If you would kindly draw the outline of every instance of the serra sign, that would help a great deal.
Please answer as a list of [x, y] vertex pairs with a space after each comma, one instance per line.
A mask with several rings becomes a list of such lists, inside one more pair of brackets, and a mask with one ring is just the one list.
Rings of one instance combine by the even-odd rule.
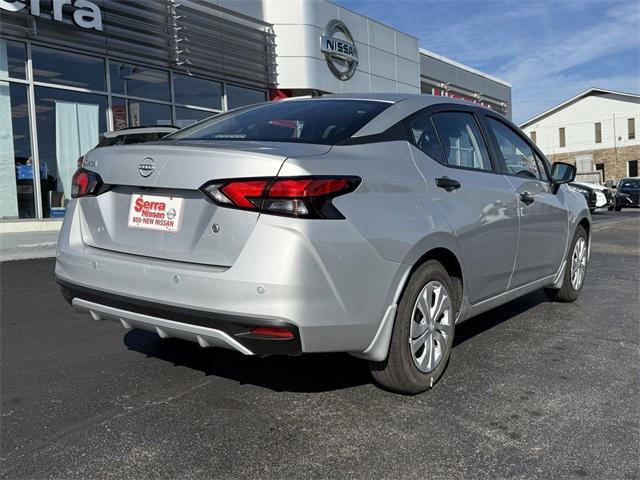
[[[103, 31], [102, 17], [100, 9], [95, 3], [87, 0], [51, 0], [51, 15], [53, 20], [63, 22], [63, 6], [72, 6], [74, 9], [72, 17], [75, 24], [82, 28]], [[27, 7], [27, 2], [24, 0], [0, 0], [0, 9], [10, 12], [19, 12]], [[31, 16], [41, 17], [41, 0], [30, 0], [28, 11]]]

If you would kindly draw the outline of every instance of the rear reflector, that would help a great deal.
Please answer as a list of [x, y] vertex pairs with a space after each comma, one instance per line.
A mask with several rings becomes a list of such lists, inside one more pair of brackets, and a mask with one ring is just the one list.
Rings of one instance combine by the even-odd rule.
[[206, 194], [220, 206], [250, 210], [273, 214], [307, 218], [340, 219], [344, 218], [331, 201], [335, 197], [354, 191], [362, 180], [358, 177], [301, 177], [279, 178], [264, 178], [214, 181], [204, 185], [201, 189]]
[[294, 334], [286, 328], [276, 327], [253, 327], [251, 330], [251, 334], [255, 335], [275, 338], [282, 339], [294, 339]]

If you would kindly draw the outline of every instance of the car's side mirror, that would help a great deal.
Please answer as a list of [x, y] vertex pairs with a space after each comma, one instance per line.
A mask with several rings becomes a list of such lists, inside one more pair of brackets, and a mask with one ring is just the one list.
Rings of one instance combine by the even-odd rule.
[[551, 174], [554, 193], [558, 191], [559, 185], [572, 182], [575, 178], [576, 174], [576, 168], [574, 165], [562, 162], [555, 162], [552, 166], [552, 170]]

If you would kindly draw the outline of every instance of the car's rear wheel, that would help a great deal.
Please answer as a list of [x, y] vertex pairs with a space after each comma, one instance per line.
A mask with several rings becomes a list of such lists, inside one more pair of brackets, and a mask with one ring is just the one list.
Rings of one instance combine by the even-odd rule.
[[416, 269], [410, 278], [399, 303], [387, 359], [382, 362], [369, 362], [373, 377], [381, 386], [394, 392], [406, 394], [416, 394], [431, 388], [441, 376], [447, 365], [452, 348], [455, 326], [459, 305], [451, 278], [442, 264], [434, 260], [429, 260]]
[[619, 207], [617, 205], [614, 209], [616, 212], [620, 212], [622, 208], [623, 207]]
[[558, 289], [546, 288], [544, 291], [548, 298], [554, 301], [567, 302], [571, 302], [577, 299], [582, 288], [586, 274], [588, 257], [588, 237], [585, 230], [582, 226], [578, 226], [574, 238], [572, 245], [567, 258], [562, 287]]

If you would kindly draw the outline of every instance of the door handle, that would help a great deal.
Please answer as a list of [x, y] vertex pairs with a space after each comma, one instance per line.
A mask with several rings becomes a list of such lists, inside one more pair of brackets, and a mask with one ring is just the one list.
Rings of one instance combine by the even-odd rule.
[[445, 177], [436, 178], [435, 181], [437, 186], [444, 189], [449, 192], [457, 189], [461, 187], [461, 183], [456, 180], [443, 176]]
[[524, 204], [529, 205], [535, 201], [534, 196], [529, 192], [526, 191], [520, 194], [520, 199]]

